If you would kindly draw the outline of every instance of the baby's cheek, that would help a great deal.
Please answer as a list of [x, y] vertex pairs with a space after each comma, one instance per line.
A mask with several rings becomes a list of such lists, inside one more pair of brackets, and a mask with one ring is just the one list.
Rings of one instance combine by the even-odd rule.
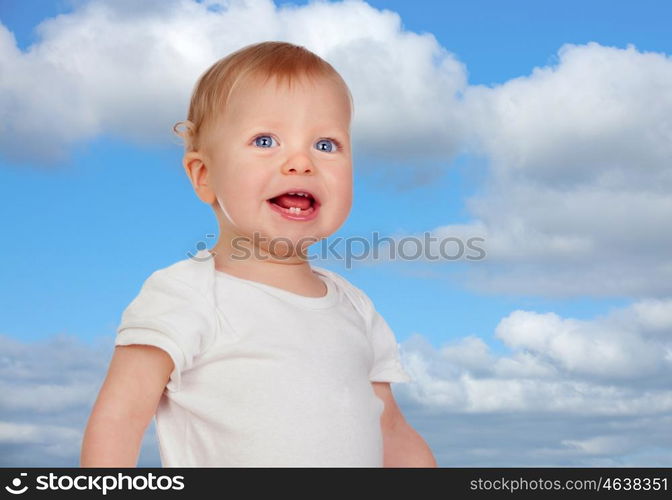
[[333, 174], [333, 180], [332, 184], [336, 192], [338, 192], [339, 198], [345, 201], [351, 201], [353, 190], [353, 184], [352, 171], [344, 166], [344, 167]]
[[351, 182], [346, 182], [342, 187], [341, 192], [339, 198], [342, 209], [346, 214], [350, 211], [353, 201], [353, 187]]

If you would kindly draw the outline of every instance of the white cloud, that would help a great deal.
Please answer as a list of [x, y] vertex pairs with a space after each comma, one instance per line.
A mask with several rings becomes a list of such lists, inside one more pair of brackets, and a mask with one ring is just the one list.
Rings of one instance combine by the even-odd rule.
[[418, 380], [415, 397], [424, 404], [442, 406], [458, 412], [507, 411], [514, 409], [537, 412], [566, 411], [583, 415], [598, 414], [640, 414], [672, 411], [672, 393], [664, 382], [672, 376], [672, 327], [666, 324], [664, 333], [650, 334], [650, 321], [640, 313], [644, 310], [672, 311], [672, 301], [642, 301], [591, 320], [562, 318], [556, 314], [516, 310], [501, 320], [493, 333], [511, 351], [510, 355], [495, 356], [483, 340], [472, 336], [435, 350], [419, 335], [410, 338], [405, 345], [406, 362]]
[[[672, 232], [667, 229], [672, 218], [672, 85], [672, 59], [664, 54], [639, 52], [632, 46], [622, 49], [591, 43], [582, 46], [566, 45], [560, 49], [557, 65], [535, 69], [531, 74], [494, 87], [472, 86], [465, 89], [464, 106], [460, 107], [471, 153], [488, 159], [487, 175], [477, 194], [465, 201], [473, 220], [469, 223], [444, 225], [430, 230], [435, 238], [458, 237], [465, 241], [474, 236], [482, 237], [486, 256], [454, 274], [463, 286], [479, 291], [554, 296], [596, 295], [600, 296], [665, 297], [672, 295]], [[435, 273], [441, 273], [446, 260], [434, 262]], [[432, 255], [439, 255], [438, 243], [432, 246]]]
[[[554, 313], [539, 314], [525, 311], [514, 311], [497, 326], [496, 334], [509, 348], [525, 350], [545, 358], [562, 366], [564, 370], [576, 373], [614, 378], [629, 378], [664, 373], [672, 368], [672, 364], [665, 359], [665, 351], [658, 342], [643, 338], [638, 332], [621, 329], [617, 326], [603, 324], [602, 322], [571, 319], [563, 319]], [[672, 301], [667, 301], [667, 307], [672, 309]]]
[[[672, 464], [672, 436], [668, 433], [672, 419], [672, 391], [668, 385], [672, 374], [672, 327], [667, 320], [672, 309], [672, 301], [646, 300], [590, 320], [564, 319], [553, 313], [542, 314], [516, 310], [501, 320], [494, 335], [509, 349], [507, 354], [494, 354], [481, 338], [467, 337], [435, 349], [418, 333], [402, 344], [403, 364], [414, 379], [412, 383], [394, 385], [395, 393], [404, 411], [431, 443], [445, 464], [456, 466], [638, 466]], [[643, 315], [642, 311], [653, 311], [653, 316]]]
[[588, 183], [608, 189], [632, 188], [637, 187], [661, 193], [672, 184], [672, 175], [666, 163], [672, 156], [672, 116], [672, 59], [664, 54], [639, 52], [632, 44], [625, 49], [602, 46], [593, 42], [585, 45], [565, 44], [559, 51], [557, 65], [534, 69], [531, 75], [514, 79], [494, 88], [474, 86], [467, 89], [465, 97], [467, 112], [472, 116], [480, 151], [484, 151], [491, 160], [496, 176], [524, 176], [525, 180], [533, 180], [566, 188]]
[[[11, 467], [37, 466], [50, 467], [78, 467], [83, 432], [97, 394], [104, 379], [113, 348], [113, 340], [103, 336], [93, 343], [84, 343], [73, 336], [60, 334], [39, 341], [24, 342], [6, 335], [0, 335], [0, 429], [0, 466]], [[158, 464], [158, 450], [155, 444], [155, 429], [153, 421], [143, 443], [139, 465]]]
[[0, 124], [0, 152], [13, 161], [36, 160], [47, 162], [65, 159], [70, 144], [106, 133], [137, 142], [158, 144], [176, 141], [171, 132], [173, 123], [186, 117], [189, 96], [198, 76], [219, 58], [243, 46], [265, 40], [283, 40], [304, 45], [331, 62], [349, 83], [355, 100], [356, 121], [353, 125], [356, 150], [398, 159], [420, 154], [444, 156], [457, 148], [460, 141], [452, 95], [465, 87], [465, 68], [429, 34], [419, 35], [402, 29], [399, 15], [391, 11], [380, 11], [361, 1], [317, 2], [299, 7], [290, 5], [279, 8], [270, 0], [261, 0], [199, 3], [191, 0], [175, 0], [137, 7], [136, 3], [96, 0], [80, 4], [72, 13], [45, 20], [36, 28], [41, 40], [24, 52], [18, 50], [12, 34], [0, 24]]
[[6, 422], [0, 422], [0, 443], [43, 443], [47, 441], [72, 440], [80, 439], [79, 433], [74, 429], [66, 427], [44, 425], [46, 426], [41, 426], [26, 424]]
[[[665, 230], [672, 218], [672, 171], [669, 167], [672, 161], [672, 59], [664, 54], [638, 52], [633, 46], [622, 49], [591, 43], [582, 46], [566, 45], [561, 48], [556, 66], [535, 69], [529, 76], [518, 78], [493, 88], [469, 87], [465, 99], [467, 112], [474, 118], [474, 150], [488, 156], [490, 173], [484, 192], [468, 201], [470, 211], [478, 222], [473, 228], [486, 233], [488, 258], [467, 275], [474, 287], [495, 292], [534, 293], [561, 295], [669, 296], [672, 292], [671, 232]], [[451, 225], [441, 229], [451, 233]]]
[[632, 439], [626, 436], [597, 436], [592, 438], [581, 440], [563, 440], [562, 444], [576, 449], [581, 453], [587, 455], [615, 455], [630, 451], [632, 447]]

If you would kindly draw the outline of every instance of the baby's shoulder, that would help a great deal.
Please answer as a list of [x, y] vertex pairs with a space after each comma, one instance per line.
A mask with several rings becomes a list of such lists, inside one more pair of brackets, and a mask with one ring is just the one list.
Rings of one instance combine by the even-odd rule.
[[163, 286], [170, 284], [186, 293], [191, 295], [195, 292], [205, 297], [209, 297], [213, 285], [212, 266], [210, 262], [191, 258], [187, 258], [155, 270], [150, 275], [146, 280], [144, 285], [150, 287]]

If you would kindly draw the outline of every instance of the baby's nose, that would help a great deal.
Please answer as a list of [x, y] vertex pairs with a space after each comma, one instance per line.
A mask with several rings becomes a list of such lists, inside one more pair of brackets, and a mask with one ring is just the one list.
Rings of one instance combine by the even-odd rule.
[[285, 174], [310, 174], [314, 173], [314, 167], [312, 163], [308, 157], [304, 155], [297, 155], [292, 158], [288, 159], [284, 164], [281, 171]]

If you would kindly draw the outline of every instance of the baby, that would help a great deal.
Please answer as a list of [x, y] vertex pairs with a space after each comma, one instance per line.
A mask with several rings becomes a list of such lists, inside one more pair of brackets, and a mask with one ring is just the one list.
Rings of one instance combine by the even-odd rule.
[[177, 124], [174, 130], [186, 140], [183, 165], [198, 197], [213, 208], [221, 230], [216, 245], [152, 273], [123, 313], [110, 366], [85, 430], [80, 461], [82, 467], [135, 467], [144, 432], [155, 415], [162, 466], [303, 466], [374, 467], [437, 466], [424, 439], [407, 423], [395, 402], [389, 383], [410, 381], [400, 362], [394, 334], [366, 294], [337, 273], [309, 264], [306, 254], [308, 246], [331, 235], [345, 222], [351, 208], [353, 181], [350, 129], [353, 101], [347, 85], [331, 65], [303, 47], [283, 42], [264, 42], [244, 47], [217, 62], [198, 80], [191, 99], [188, 120]]

